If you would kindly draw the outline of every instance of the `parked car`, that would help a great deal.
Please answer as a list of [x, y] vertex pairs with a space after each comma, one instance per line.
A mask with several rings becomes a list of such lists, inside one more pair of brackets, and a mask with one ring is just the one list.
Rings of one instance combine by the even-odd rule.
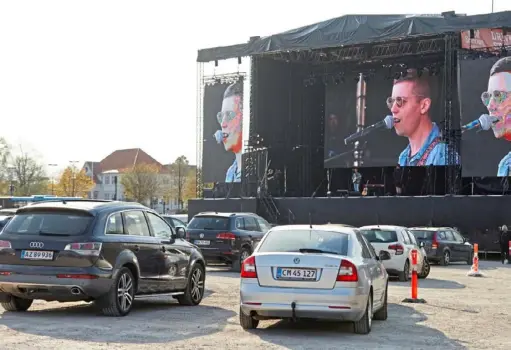
[[178, 220], [186, 224], [188, 223], [188, 214], [171, 214], [167, 216], [169, 216]]
[[408, 230], [416, 237], [417, 241], [422, 242], [424, 245], [428, 260], [446, 266], [453, 262], [466, 262], [470, 265], [472, 264], [473, 254], [473, 245], [470, 243], [455, 229], [447, 227], [415, 227]]
[[[407, 281], [410, 277], [412, 269], [412, 265], [411, 250], [418, 250], [418, 259], [417, 269], [420, 278], [425, 278], [429, 273], [429, 264], [427, 260], [425, 252], [415, 239], [411, 233], [409, 233], [405, 227], [384, 225], [361, 226], [360, 231], [364, 236], [373, 246], [377, 253], [381, 250], [385, 250], [390, 252], [391, 258], [383, 263], [390, 276], [398, 276], [400, 281]], [[426, 263], [427, 269], [424, 271], [423, 267]]]
[[1, 232], [3, 228], [8, 222], [15, 214], [17, 210], [17, 208], [6, 208], [8, 209], [3, 208], [5, 209], [0, 209], [0, 232]]
[[176, 232], [155, 212], [140, 204], [93, 200], [64, 200], [66, 201], [40, 203], [21, 208], [5, 227], [0, 237], [0, 303], [6, 311], [26, 311], [35, 299], [64, 302], [73, 301], [94, 301], [106, 316], [126, 316], [132, 309], [134, 298], [157, 294], [172, 296], [182, 305], [198, 305], [203, 298], [205, 285], [205, 262], [200, 250], [183, 239], [184, 232], [180, 229]]
[[186, 231], [186, 228], [187, 224], [171, 215], [165, 215], [167, 214], [163, 215], [162, 216], [173, 229], [176, 230], [179, 228], [181, 228]]
[[388, 275], [381, 261], [390, 259], [390, 254], [382, 249], [378, 256], [374, 249], [356, 229], [334, 225], [311, 226], [307, 225], [274, 227], [267, 233], [254, 253], [243, 262], [241, 273], [240, 296], [240, 324], [245, 329], [257, 328], [260, 320], [271, 319], [293, 319], [306, 318], [345, 321], [353, 322], [355, 333], [366, 334], [370, 332], [372, 327], [372, 320], [387, 320]]
[[271, 227], [269, 223], [261, 217], [252, 213], [230, 213], [205, 212], [195, 215], [186, 228], [188, 240], [198, 246], [201, 250], [208, 262], [226, 263], [235, 271], [240, 271], [240, 266], [242, 261], [252, 254], [257, 244]]

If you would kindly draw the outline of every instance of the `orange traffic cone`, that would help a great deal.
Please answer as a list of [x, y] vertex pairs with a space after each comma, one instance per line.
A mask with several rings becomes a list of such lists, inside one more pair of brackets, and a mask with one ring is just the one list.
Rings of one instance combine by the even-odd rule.
[[483, 277], [483, 275], [479, 270], [478, 248], [478, 244], [476, 243], [475, 242], [474, 246], [473, 265], [472, 263], [471, 269], [468, 273], [467, 276], [474, 277]]

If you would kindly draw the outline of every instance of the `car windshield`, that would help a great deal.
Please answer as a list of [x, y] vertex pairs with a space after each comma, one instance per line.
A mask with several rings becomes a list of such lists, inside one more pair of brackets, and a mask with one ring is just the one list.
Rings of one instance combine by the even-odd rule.
[[435, 233], [435, 231], [423, 230], [410, 230], [410, 232], [414, 235], [416, 239], [421, 240], [432, 240]]
[[74, 236], [84, 234], [92, 220], [92, 216], [79, 213], [71, 213], [67, 212], [63, 213], [46, 213], [22, 213], [13, 217], [4, 228], [4, 232], [10, 234], [44, 235], [51, 235]]
[[188, 225], [187, 229], [193, 229], [214, 230], [228, 230], [229, 224], [229, 218], [225, 217], [213, 216], [197, 216], [192, 219]]
[[363, 234], [367, 241], [371, 243], [389, 243], [398, 241], [397, 235], [396, 231], [392, 230], [369, 229], [363, 229], [359, 231]]
[[297, 252], [310, 253], [320, 252], [332, 253], [345, 256], [348, 256], [349, 235], [339, 232], [313, 229], [307, 230], [270, 230], [267, 235], [258, 248], [258, 252]]

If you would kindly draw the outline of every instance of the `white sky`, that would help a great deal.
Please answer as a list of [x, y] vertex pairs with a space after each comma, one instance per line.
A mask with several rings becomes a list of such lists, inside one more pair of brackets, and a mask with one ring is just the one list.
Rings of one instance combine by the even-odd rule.
[[[454, 10], [458, 13], [474, 14], [491, 12], [491, 0], [412, 1], [408, 0], [380, 1], [374, 0], [356, 1], [324, 0], [309, 1], [271, 0], [212, 0], [165, 1], [95, 0], [80, 1], [72, 0], [1, 0], [0, 5], [0, 104], [1, 136], [7, 137], [10, 142], [34, 150], [44, 158], [43, 163], [56, 163], [63, 167], [68, 165], [70, 160], [100, 160], [116, 149], [140, 147], [162, 163], [169, 163], [183, 153], [194, 164], [196, 156], [196, 57], [197, 49], [246, 42], [251, 35], [264, 36], [346, 14], [409, 13], [437, 13]], [[494, 0], [495, 11], [511, 10], [511, 0]]]

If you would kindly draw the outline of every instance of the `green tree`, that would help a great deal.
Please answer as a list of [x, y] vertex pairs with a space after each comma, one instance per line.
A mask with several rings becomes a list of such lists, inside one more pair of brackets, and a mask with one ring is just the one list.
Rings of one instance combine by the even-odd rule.
[[188, 175], [190, 169], [189, 162], [186, 157], [187, 156], [182, 155], [177, 158], [169, 167], [171, 178], [171, 192], [173, 198], [177, 199], [178, 203], [178, 206], [181, 210], [183, 207], [183, 202], [185, 190], [185, 186]]
[[[93, 189], [95, 185], [93, 180], [86, 174], [85, 170], [79, 170], [73, 166], [69, 166], [64, 170], [59, 179], [57, 183], [54, 185], [53, 190], [55, 195], [61, 196], [80, 197], [85, 198], [89, 192]], [[47, 187], [51, 192], [51, 183]]]
[[157, 198], [161, 193], [160, 176], [160, 167], [153, 164], [138, 164], [130, 169], [123, 169], [120, 182], [124, 188], [124, 196], [128, 199], [133, 200], [142, 204], [146, 204], [154, 198]]

